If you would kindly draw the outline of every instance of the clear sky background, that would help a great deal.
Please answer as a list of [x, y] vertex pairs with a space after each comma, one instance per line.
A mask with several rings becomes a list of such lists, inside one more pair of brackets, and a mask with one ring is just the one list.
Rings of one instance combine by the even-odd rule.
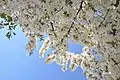
[[[76, 71], [72, 72], [71, 72], [69, 68], [66, 72], [62, 72], [61, 69], [61, 67], [55, 63], [50, 64], [46, 64], [44, 63], [44, 59], [40, 59], [38, 53], [38, 52], [37, 48], [32, 56], [27, 56], [27, 53], [24, 48], [27, 42], [27, 38], [24, 35], [22, 31], [18, 28], [16, 31], [16, 36], [15, 36], [10, 40], [8, 40], [5, 38], [6, 30], [0, 30], [0, 80], [87, 80], [79, 67]], [[82, 48], [80, 45], [69, 42], [69, 51], [77, 53], [80, 53]]]

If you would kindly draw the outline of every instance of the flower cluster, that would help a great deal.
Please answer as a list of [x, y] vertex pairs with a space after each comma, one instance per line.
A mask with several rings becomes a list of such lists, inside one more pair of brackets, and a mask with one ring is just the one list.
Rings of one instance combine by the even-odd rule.
[[[88, 80], [120, 80], [120, 1], [118, 0], [1, 0], [0, 3], [0, 9], [1, 13], [4, 13], [8, 15], [11, 15], [13, 21], [20, 24], [20, 26], [28, 36], [29, 40], [29, 42], [26, 48], [30, 54], [34, 49], [36, 45], [36, 34], [39, 37], [45, 33], [49, 36], [48, 37], [45, 41], [41, 48], [39, 53], [41, 58], [42, 57], [43, 57], [45, 51], [49, 48], [55, 49], [54, 50], [54, 51], [48, 55], [45, 61], [46, 63], [50, 63], [55, 62], [63, 68], [60, 68], [64, 71], [68, 70], [67, 69], [68, 61], [70, 61], [70, 65], [69, 66], [72, 71], [73, 71], [78, 67], [80, 66], [83, 70]], [[67, 53], [68, 47], [68, 45], [67, 40], [71, 40], [75, 42], [84, 46], [83, 51], [81, 54], [75, 54], [68, 52]]]
[[29, 56], [33, 54], [34, 49], [36, 46], [36, 36], [34, 34], [27, 32], [25, 32], [25, 34], [28, 38], [29, 40], [27, 45], [26, 46], [26, 50], [28, 51], [29, 55]]

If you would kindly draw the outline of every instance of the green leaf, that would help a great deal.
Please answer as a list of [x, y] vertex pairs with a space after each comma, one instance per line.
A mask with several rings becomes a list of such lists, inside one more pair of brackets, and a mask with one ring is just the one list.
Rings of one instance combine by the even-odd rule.
[[12, 30], [12, 26], [9, 25], [9, 30]]
[[10, 41], [10, 39], [12, 36], [11, 37], [11, 32], [7, 32], [6, 36]]
[[21, 30], [24, 32], [24, 29]]
[[6, 14], [4, 13], [0, 13], [0, 17], [3, 18], [7, 19], [6, 18]]
[[44, 41], [44, 38], [40, 38], [40, 41]]
[[11, 16], [7, 16], [8, 20], [8, 22], [11, 22], [12, 21], [12, 17]]
[[14, 37], [16, 34], [14, 31], [13, 33]]
[[13, 21], [12, 23], [11, 21], [10, 25], [14, 25]]
[[15, 29], [17, 25], [15, 25], [12, 27], [15, 31]]

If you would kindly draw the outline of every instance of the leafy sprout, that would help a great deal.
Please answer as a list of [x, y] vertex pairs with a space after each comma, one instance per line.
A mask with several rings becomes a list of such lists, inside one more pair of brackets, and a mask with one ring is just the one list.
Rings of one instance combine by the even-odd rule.
[[12, 17], [4, 13], [0, 13], [0, 19], [4, 19], [0, 22], [0, 26], [3, 27], [0, 29], [4, 28], [8, 28], [8, 30], [6, 34], [6, 37], [10, 40], [14, 34], [15, 37], [16, 33], [13, 31], [15, 30], [17, 25], [14, 23]]

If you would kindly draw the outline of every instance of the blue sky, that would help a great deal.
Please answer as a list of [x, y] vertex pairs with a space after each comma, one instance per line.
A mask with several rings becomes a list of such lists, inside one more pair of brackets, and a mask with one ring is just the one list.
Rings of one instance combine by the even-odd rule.
[[[18, 28], [16, 31], [16, 34], [18, 35], [14, 36], [11, 40], [8, 40], [5, 38], [6, 30], [0, 30], [0, 80], [87, 80], [79, 67], [76, 71], [72, 72], [68, 69], [66, 72], [62, 72], [60, 68], [61, 68], [60, 66], [55, 63], [50, 64], [46, 64], [44, 63], [44, 59], [40, 59], [38, 54], [38, 52], [37, 48], [32, 56], [27, 56], [27, 52], [26, 52], [24, 47], [27, 42], [27, 38], [24, 35], [22, 31]], [[82, 47], [80, 45], [74, 44], [70, 41], [69, 44], [69, 51], [77, 53], [81, 52]]]

